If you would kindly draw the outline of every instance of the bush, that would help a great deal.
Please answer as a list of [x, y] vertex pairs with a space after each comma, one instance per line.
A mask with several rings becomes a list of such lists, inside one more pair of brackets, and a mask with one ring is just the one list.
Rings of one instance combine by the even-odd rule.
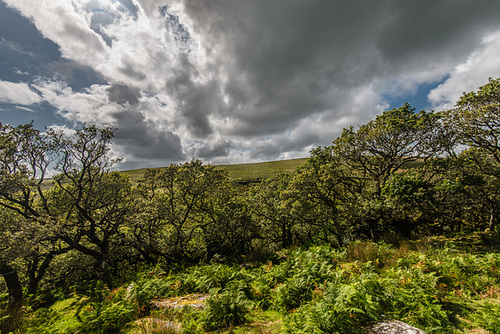
[[133, 321], [135, 316], [137, 313], [137, 304], [130, 301], [125, 298], [127, 292], [123, 287], [110, 293], [104, 301], [100, 303], [98, 302], [92, 304], [82, 316], [82, 325], [80, 331], [82, 333], [94, 333], [98, 334], [113, 333], [119, 333], [129, 322]]
[[203, 320], [205, 330], [214, 330], [241, 325], [247, 322], [247, 315], [249, 312], [249, 301], [247, 300], [244, 292], [240, 290], [228, 290], [224, 291], [218, 290], [214, 290], [207, 302], [208, 307]]
[[291, 277], [282, 284], [276, 288], [274, 299], [275, 304], [277, 307], [286, 311], [289, 311], [298, 307], [312, 298], [314, 286], [303, 277]]
[[292, 333], [361, 333], [362, 326], [373, 320], [378, 320], [383, 310], [380, 300], [380, 295], [383, 294], [383, 289], [379, 282], [379, 277], [371, 272], [354, 278], [349, 278], [349, 283], [345, 282], [346, 275], [336, 275], [336, 279], [327, 283], [319, 289], [315, 299], [310, 303], [304, 305], [284, 319], [285, 332]]

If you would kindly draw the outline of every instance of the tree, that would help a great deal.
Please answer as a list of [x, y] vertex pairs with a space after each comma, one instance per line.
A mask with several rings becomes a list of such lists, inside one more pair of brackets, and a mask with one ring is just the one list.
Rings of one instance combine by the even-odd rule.
[[198, 159], [193, 161], [180, 165], [173, 164], [167, 167], [155, 169], [148, 169], [144, 175], [143, 179], [139, 180], [138, 191], [141, 198], [141, 205], [142, 209], [137, 216], [133, 232], [134, 238], [133, 245], [148, 261], [155, 262], [158, 257], [163, 257], [169, 262], [181, 262], [197, 260], [202, 258], [206, 251], [203, 231], [209, 228], [213, 228], [213, 222], [208, 213], [212, 205], [213, 198], [220, 195], [227, 185], [227, 176], [223, 171], [208, 165], [204, 165]]
[[[15, 127], [0, 124], [0, 206], [21, 220], [21, 225], [24, 231], [30, 231], [36, 236], [33, 247], [29, 247], [25, 253], [19, 254], [27, 263], [26, 268], [29, 281], [28, 292], [33, 293], [55, 257], [73, 249], [94, 257], [98, 265], [98, 275], [101, 279], [106, 277], [110, 242], [119, 232], [121, 226], [125, 223], [128, 210], [127, 201], [131, 194], [130, 182], [120, 174], [107, 172], [107, 168], [113, 163], [107, 155], [114, 129], [106, 128], [100, 129], [95, 126], [85, 126], [70, 135], [50, 129], [42, 134], [29, 124]], [[48, 183], [47, 176], [50, 167], [55, 173], [52, 186]]]
[[438, 205], [436, 198], [436, 190], [433, 183], [429, 180], [427, 175], [422, 168], [410, 168], [394, 175], [388, 180], [382, 189], [383, 201], [385, 206], [389, 207], [386, 225], [390, 227], [394, 232], [401, 234], [407, 238], [412, 236], [426, 234], [433, 226], [436, 219], [439, 215], [439, 209], [444, 209]]
[[30, 239], [22, 235], [22, 227], [19, 223], [19, 220], [8, 216], [1, 213], [0, 218], [0, 275], [4, 278], [9, 294], [9, 299], [7, 307], [7, 311], [10, 313], [20, 308], [22, 304], [22, 286], [16, 269], [11, 260], [17, 257], [19, 253], [24, 253], [27, 251], [22, 247], [27, 245]]
[[293, 206], [294, 200], [290, 193], [290, 185], [293, 175], [289, 173], [283, 173], [263, 181], [249, 190], [249, 199], [252, 204], [255, 217], [261, 227], [262, 232], [266, 239], [270, 241], [272, 245], [280, 245], [277, 247], [285, 248], [294, 244], [294, 238], [293, 233], [299, 218], [295, 213]]
[[[54, 151], [50, 142], [29, 124], [16, 127], [0, 124], [0, 198], [2, 230], [1, 236], [3, 246], [1, 256], [1, 273], [9, 287], [9, 309], [13, 306], [19, 307], [22, 303], [22, 289], [16, 269], [12, 264], [17, 257], [22, 257], [31, 263], [27, 275], [30, 279], [29, 286], [30, 293], [44, 274], [55, 252], [63, 252], [64, 250], [50, 247], [55, 240], [50, 233], [44, 236], [37, 233], [39, 223], [43, 225], [48, 207], [42, 188], [43, 181], [45, 177], [49, 166], [53, 160]], [[39, 247], [27, 247], [39, 242]]]
[[[464, 93], [456, 105], [456, 108], [448, 111], [446, 119], [450, 127], [454, 129], [461, 144], [475, 149], [475, 151], [470, 151], [470, 156], [485, 177], [491, 179], [486, 183], [496, 185], [490, 190], [495, 190], [497, 185], [500, 184], [500, 79], [490, 79], [488, 83], [480, 87], [477, 92]], [[499, 197], [495, 191], [491, 191], [482, 198], [489, 207], [490, 214], [489, 223], [489, 228], [493, 229], [497, 225], [499, 210]]]
[[420, 160], [425, 160], [436, 156], [448, 149], [449, 139], [440, 121], [440, 115], [423, 111], [417, 112], [407, 103], [401, 107], [386, 111], [371, 121], [359, 127], [356, 132], [353, 127], [343, 130], [342, 135], [333, 141], [332, 152], [337, 159], [360, 172], [360, 176], [367, 177], [374, 181], [376, 195], [380, 195], [382, 188], [392, 174], [406, 164]]
[[206, 250], [206, 259], [209, 260], [218, 255], [221, 259], [225, 259], [248, 255], [254, 250], [254, 246], [253, 241], [261, 236], [259, 227], [252, 218], [250, 205], [244, 193], [240, 193], [236, 188], [227, 181], [213, 194], [206, 210], [207, 218], [207, 224], [202, 225], [203, 237]]
[[500, 166], [500, 78], [495, 80], [490, 78], [489, 82], [485, 85], [480, 87], [477, 92], [464, 93], [457, 103], [456, 108], [449, 111], [448, 120], [455, 129], [462, 144], [483, 150], [494, 162], [498, 166]]
[[314, 149], [305, 165], [298, 170], [298, 174], [294, 179], [292, 184], [295, 196], [301, 204], [303, 214], [307, 213], [309, 224], [318, 232], [317, 237], [337, 246], [342, 246], [350, 237], [353, 231], [353, 226], [350, 212], [354, 212], [350, 208], [357, 205], [365, 180], [361, 178], [332, 154], [331, 147]]
[[111, 251], [111, 246], [120, 242], [124, 231], [129, 222], [130, 216], [134, 210], [134, 202], [132, 196], [132, 188], [128, 177], [117, 172], [103, 173], [88, 175], [80, 179], [81, 175], [77, 176], [80, 172], [63, 174], [55, 178], [57, 185], [50, 193], [51, 204], [58, 207], [52, 213], [58, 218], [54, 222], [58, 227], [57, 238], [64, 242], [67, 246], [93, 258], [96, 263], [96, 270], [97, 278], [106, 281], [108, 280]]
[[339, 167], [335, 171], [344, 171], [345, 177], [340, 174], [338, 178], [353, 184], [350, 188], [355, 192], [342, 206], [344, 220], [351, 225], [350, 229], [354, 235], [365, 235], [369, 238], [376, 239], [382, 234], [389, 232], [391, 211], [384, 203], [382, 190], [392, 175], [404, 168], [408, 168], [412, 164], [423, 164], [428, 160], [448, 151], [453, 142], [453, 136], [444, 126], [441, 120], [441, 114], [430, 112], [421, 111], [417, 113], [408, 103], [401, 107], [386, 111], [367, 123], [362, 125], [356, 130], [352, 127], [343, 130], [341, 136], [334, 140], [332, 146], [322, 149], [321, 159], [328, 163], [335, 162]]
[[95, 126], [86, 126], [70, 135], [49, 130], [48, 135], [58, 152], [55, 169], [59, 174], [54, 177], [55, 187], [48, 193], [49, 197], [48, 206], [53, 223], [58, 226], [57, 238], [62, 241], [69, 247], [95, 259], [97, 265], [96, 272], [99, 279], [107, 280], [110, 254], [110, 246], [115, 238], [119, 236], [122, 228], [127, 224], [129, 214], [134, 211], [131, 182], [125, 175], [107, 170], [116, 162], [109, 158], [108, 154], [114, 129], [110, 128], [99, 128]]

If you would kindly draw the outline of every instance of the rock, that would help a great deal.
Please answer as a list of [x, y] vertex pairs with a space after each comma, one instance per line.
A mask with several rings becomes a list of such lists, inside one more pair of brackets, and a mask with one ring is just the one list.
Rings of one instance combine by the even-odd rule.
[[129, 299], [131, 298], [133, 291], [135, 287], [135, 283], [131, 283], [126, 289], [126, 298]]
[[209, 296], [208, 294], [203, 294], [197, 293], [199, 294], [192, 294], [183, 296], [152, 300], [151, 302], [156, 308], [161, 309], [169, 308], [174, 309], [186, 307], [189, 307], [197, 309], [202, 309], [206, 307], [205, 303]]
[[411, 326], [403, 322], [395, 320], [390, 320], [379, 323], [375, 325], [370, 328], [370, 333], [375, 334], [426, 334], [425, 332], [417, 328]]
[[135, 321], [135, 325], [141, 329], [141, 333], [180, 333], [181, 329], [181, 324], [176, 322], [154, 318], [143, 318]]

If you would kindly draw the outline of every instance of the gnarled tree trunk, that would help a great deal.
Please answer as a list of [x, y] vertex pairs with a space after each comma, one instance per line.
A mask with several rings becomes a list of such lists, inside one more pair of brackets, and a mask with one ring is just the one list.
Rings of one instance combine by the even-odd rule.
[[8, 288], [9, 300], [7, 307], [7, 312], [12, 313], [21, 308], [23, 299], [22, 288], [18, 275], [16, 270], [4, 260], [0, 260], [0, 274], [4, 279]]

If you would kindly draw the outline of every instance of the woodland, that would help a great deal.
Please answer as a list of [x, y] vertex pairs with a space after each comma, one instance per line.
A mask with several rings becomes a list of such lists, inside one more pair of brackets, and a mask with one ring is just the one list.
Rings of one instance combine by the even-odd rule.
[[145, 170], [134, 180], [127, 173], [109, 170], [116, 162], [109, 154], [115, 128], [86, 125], [70, 134], [50, 128], [41, 133], [30, 124], [15, 126], [0, 123], [0, 320], [3, 333], [367, 333], [369, 326], [384, 319], [402, 320], [429, 333], [500, 333], [500, 79], [491, 79], [486, 84], [460, 98], [453, 109], [442, 111], [417, 111], [408, 104], [383, 112], [365, 124], [345, 128], [330, 146], [314, 148], [307, 159], [293, 170], [276, 166], [277, 172], [266, 176], [255, 167], [252, 181], [238, 182], [223, 168], [196, 161]]

